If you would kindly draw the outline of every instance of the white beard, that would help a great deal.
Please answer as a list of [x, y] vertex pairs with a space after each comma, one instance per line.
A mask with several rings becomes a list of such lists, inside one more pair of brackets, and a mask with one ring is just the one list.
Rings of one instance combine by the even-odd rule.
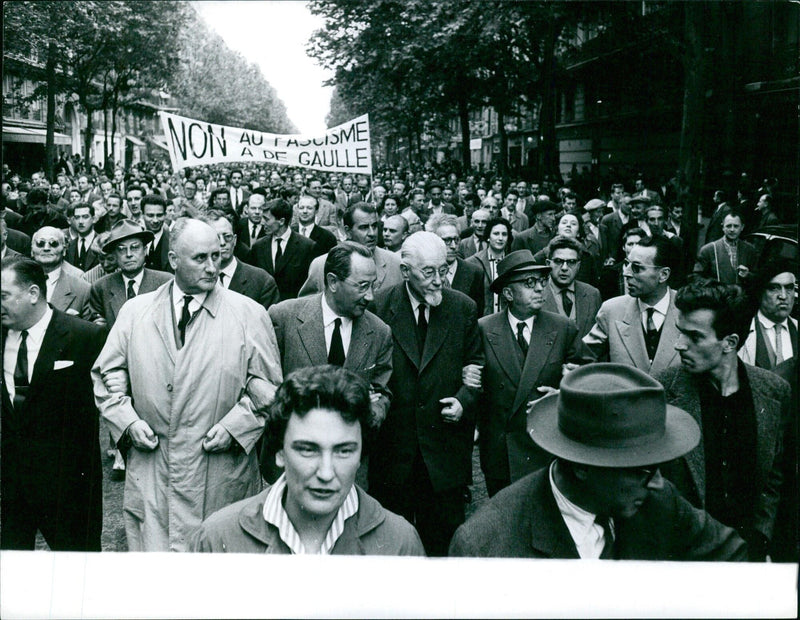
[[424, 297], [425, 303], [432, 307], [438, 307], [442, 302], [443, 296], [441, 290], [435, 291], [437, 292], [427, 293]]

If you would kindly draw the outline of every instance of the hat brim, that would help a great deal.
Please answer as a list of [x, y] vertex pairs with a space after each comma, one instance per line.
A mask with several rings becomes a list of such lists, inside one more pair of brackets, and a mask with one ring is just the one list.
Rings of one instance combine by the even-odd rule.
[[550, 266], [533, 263], [522, 267], [516, 268], [512, 271], [504, 274], [495, 279], [490, 285], [490, 289], [493, 293], [500, 294], [504, 286], [505, 286], [516, 277], [523, 274], [539, 271], [549, 271], [551, 270]]
[[572, 462], [599, 467], [640, 467], [668, 462], [689, 452], [697, 446], [700, 440], [700, 430], [698, 424], [690, 414], [680, 408], [667, 404], [665, 433], [661, 438], [648, 444], [613, 448], [590, 446], [572, 439], [563, 434], [558, 425], [558, 394], [554, 393], [543, 398], [535, 404], [527, 419], [527, 432], [535, 443], [549, 453]]
[[137, 231], [137, 232], [126, 235], [106, 242], [102, 248], [103, 252], [106, 253], [114, 248], [115, 245], [125, 240], [136, 238], [140, 238], [145, 244], [154, 241], [154, 235], [148, 231]]

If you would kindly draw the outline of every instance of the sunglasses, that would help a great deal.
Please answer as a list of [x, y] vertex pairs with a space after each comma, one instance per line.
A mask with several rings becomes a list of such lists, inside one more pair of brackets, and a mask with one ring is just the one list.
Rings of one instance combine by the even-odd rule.
[[42, 239], [34, 241], [36, 248], [43, 248], [47, 246], [51, 248], [57, 248], [62, 244], [58, 241], [53, 239], [47, 240], [43, 240]]

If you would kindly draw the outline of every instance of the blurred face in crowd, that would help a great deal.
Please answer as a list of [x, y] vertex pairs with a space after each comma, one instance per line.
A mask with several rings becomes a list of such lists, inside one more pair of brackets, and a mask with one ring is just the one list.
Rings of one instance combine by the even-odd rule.
[[777, 323], [782, 323], [790, 316], [795, 302], [796, 290], [796, 276], [790, 272], [784, 272], [773, 277], [765, 288], [760, 301], [760, 311], [770, 320]]
[[460, 236], [456, 227], [451, 225], [441, 225], [436, 231], [436, 233], [442, 240], [445, 244], [446, 248], [446, 256], [447, 264], [450, 265], [457, 260], [457, 251], [460, 239]]
[[641, 236], [633, 234], [627, 237], [624, 244], [623, 249], [627, 258], [630, 254], [630, 252], [635, 245], [641, 240]]
[[481, 208], [473, 212], [471, 222], [474, 232], [477, 237], [483, 238], [486, 231], [486, 226], [490, 218], [489, 213], [487, 210]]
[[285, 499], [285, 509], [291, 521], [298, 523], [313, 520], [332, 520], [344, 502], [354, 483], [360, 463], [362, 440], [361, 426], [359, 422], [347, 422], [338, 411], [326, 408], [315, 408], [300, 416], [293, 413], [289, 419], [283, 440], [283, 447], [276, 453], [276, 463], [285, 470], [287, 489]]
[[552, 230], [555, 224], [556, 210], [549, 209], [536, 215], [536, 219], [539, 224], [549, 230]]
[[43, 227], [35, 232], [32, 239], [31, 250], [31, 257], [47, 271], [57, 268], [63, 261], [66, 247], [64, 235], [62, 231], [53, 227]]
[[115, 256], [117, 265], [124, 275], [131, 277], [137, 275], [144, 267], [146, 252], [146, 245], [142, 239], [137, 237], [132, 237], [115, 243], [112, 251]]
[[87, 206], [85, 207], [79, 207], [75, 208], [73, 214], [70, 218], [70, 226], [80, 236], [85, 237], [91, 231], [93, 223], [93, 218], [90, 212], [90, 208]]
[[412, 195], [410, 202], [410, 207], [418, 213], [422, 211], [424, 207], [425, 203], [425, 196], [421, 193], [416, 193]]
[[88, 178], [84, 175], [79, 177], [77, 182], [79, 191], [83, 194], [90, 188]]
[[376, 185], [373, 190], [373, 202], [376, 204], [380, 204], [386, 196], [387, 192], [385, 187], [381, 185]]
[[278, 172], [272, 172], [270, 176], [270, 186], [273, 188], [277, 188], [281, 186], [283, 182], [281, 177]]
[[564, 211], [568, 213], [575, 214], [577, 211], [577, 198], [573, 195], [569, 195], [564, 197], [563, 202]]
[[442, 199], [445, 203], [449, 203], [452, 202], [453, 198], [453, 190], [449, 188], [445, 188], [442, 193]]
[[659, 207], [651, 207], [646, 211], [647, 222], [652, 234], [658, 236], [664, 235], [665, 216], [663, 208]]
[[52, 200], [56, 200], [61, 197], [61, 186], [57, 183], [53, 183], [50, 187], [50, 197]]
[[175, 281], [184, 293], [192, 295], [210, 291], [214, 288], [217, 282], [220, 262], [220, 246], [216, 231], [207, 224], [194, 220], [190, 220], [178, 238], [174, 248], [170, 248], [169, 257], [170, 263], [175, 272]]
[[391, 251], [396, 251], [401, 247], [402, 243], [407, 236], [408, 232], [408, 225], [404, 217], [397, 214], [386, 219], [384, 223], [383, 233], [384, 243], [385, 247]]
[[639, 221], [643, 219], [644, 213], [644, 203], [637, 201], [632, 201], [629, 203], [630, 211], [630, 217], [635, 220]]
[[217, 234], [220, 248], [220, 270], [228, 266], [233, 258], [233, 253], [237, 240], [236, 236], [233, 232], [232, 224], [226, 218], [222, 217], [209, 223]]
[[485, 189], [481, 187], [476, 190], [476, 194], [482, 202], [486, 197], [487, 193]]
[[264, 216], [264, 208], [266, 201], [262, 195], [258, 194], [253, 194], [248, 198], [247, 215], [250, 222], [256, 225], [261, 223]]
[[530, 195], [534, 197], [534, 198], [539, 196], [541, 190], [540, 189], [540, 184], [538, 183], [531, 183], [530, 188]]
[[488, 242], [491, 249], [497, 254], [503, 253], [505, 251], [508, 241], [508, 231], [505, 225], [496, 223], [488, 233]]
[[318, 199], [321, 197], [321, 190], [322, 186], [320, 180], [311, 180], [308, 186], [308, 193], [312, 196]]
[[137, 189], [129, 191], [127, 195], [127, 205], [131, 213], [134, 218], [138, 218], [141, 214], [141, 203], [143, 195], [142, 191]]
[[578, 219], [574, 214], [566, 213], [560, 218], [558, 223], [557, 234], [560, 235], [573, 238], [577, 238], [579, 230], [579, 223]]
[[174, 203], [168, 203], [166, 207], [165, 218], [168, 223], [172, 223], [176, 218], [175, 207]]
[[146, 229], [154, 234], [156, 234], [161, 231], [164, 225], [166, 214], [166, 207], [160, 204], [146, 204], [143, 210], [144, 221]]
[[121, 210], [121, 199], [116, 196], [112, 196], [107, 200], [106, 205], [107, 210], [108, 214], [110, 214], [112, 218], [116, 218], [119, 214]]
[[442, 196], [443, 190], [439, 187], [435, 187], [430, 190], [430, 199], [432, 204], [436, 206], [440, 205], [442, 201]]
[[723, 233], [726, 240], [732, 243], [738, 240], [741, 234], [743, 227], [741, 217], [737, 215], [732, 215], [728, 214], [723, 221]]
[[442, 244], [431, 244], [422, 248], [408, 259], [408, 264], [401, 264], [401, 270], [413, 295], [419, 300], [435, 307], [441, 304], [443, 280], [447, 273], [446, 250]]
[[553, 252], [553, 255], [548, 259], [547, 263], [551, 268], [550, 276], [553, 281], [558, 287], [563, 288], [569, 286], [576, 278], [580, 265], [580, 258], [578, 254], [575, 250], [567, 248], [559, 248]]
[[101, 183], [100, 188], [101, 188], [102, 196], [106, 200], [111, 193], [113, 189], [112, 183], [109, 181]]
[[307, 226], [314, 223], [315, 216], [317, 211], [317, 202], [313, 197], [305, 196], [301, 196], [295, 208], [300, 225]]
[[191, 200], [195, 197], [197, 189], [197, 184], [193, 181], [186, 181], [184, 184], [184, 195], [186, 199]]
[[328, 294], [334, 309], [338, 314], [352, 318], [356, 318], [363, 315], [368, 305], [374, 298], [374, 287], [377, 277], [376, 267], [373, 259], [353, 253], [350, 258], [350, 275], [342, 281], [334, 275], [328, 275]]
[[514, 191], [509, 191], [505, 197], [504, 206], [507, 210], [511, 214], [515, 213], [516, 209], [516, 204], [518, 200], [518, 194]]
[[[82, 197], [80, 192], [76, 189], [72, 189], [69, 193], [69, 200], [70, 204], [80, 202]], [[108, 203], [106, 206], [107, 206], [108, 209]]]
[[353, 188], [353, 182], [351, 178], [347, 177], [346, 176], [342, 182], [342, 188], [345, 192], [349, 193], [352, 192]]
[[396, 182], [393, 186], [393, 194], [396, 196], [403, 196], [405, 192], [405, 184], [401, 182]]
[[528, 196], [528, 187], [526, 182], [522, 181], [517, 184], [516, 188], [519, 196], [524, 198]]
[[398, 207], [396, 199], [390, 196], [385, 199], [384, 206], [384, 215], [389, 216], [396, 215], [398, 212]]
[[232, 187], [238, 188], [242, 183], [243, 177], [242, 173], [237, 171], [238, 172], [233, 172], [230, 176], [230, 183]]
[[302, 174], [298, 173], [296, 173], [293, 177], [293, 184], [298, 191], [302, 190], [304, 186], [304, 180]]
[[351, 240], [364, 245], [373, 250], [376, 246], [377, 240], [377, 213], [369, 213], [356, 209], [353, 214], [353, 225], [351, 229], [345, 226], [345, 230], [348, 236]]
[[679, 311], [676, 320], [676, 326], [680, 333], [679, 337], [674, 347], [679, 353], [684, 370], [692, 374], [701, 374], [717, 368], [722, 362], [727, 340], [735, 348], [739, 338], [735, 335], [718, 338], [713, 326], [715, 311], [708, 309], [699, 309], [685, 313]]
[[363, 194], [361, 195], [365, 197], [369, 189], [369, 184], [367, 179], [363, 178], [359, 178], [357, 184], [358, 190]]
[[618, 204], [622, 197], [624, 192], [624, 188], [619, 185], [615, 185], [612, 189], [611, 194], [611, 198]]
[[227, 210], [230, 206], [230, 198], [228, 193], [224, 192], [219, 192], [214, 195], [212, 205], [214, 209], [221, 210]]
[[683, 211], [683, 207], [679, 205], [676, 205], [671, 208], [670, 213], [670, 217], [671, 221], [678, 223], [682, 222]]
[[101, 235], [97, 235], [92, 244], [92, 248], [98, 256], [104, 273], [107, 274], [114, 272], [117, 268], [116, 257], [114, 251], [104, 252], [103, 248], [109, 237], [108, 233], [104, 233]]

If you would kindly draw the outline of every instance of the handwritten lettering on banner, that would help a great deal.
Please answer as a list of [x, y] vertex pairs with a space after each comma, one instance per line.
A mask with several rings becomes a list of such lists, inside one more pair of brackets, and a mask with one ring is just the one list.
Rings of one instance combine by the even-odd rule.
[[250, 162], [264, 162], [303, 167], [321, 171], [372, 174], [372, 165], [368, 114], [364, 115], [315, 136], [274, 134], [213, 124], [168, 113], [161, 112], [161, 119], [174, 171], [191, 166], [219, 163]]

